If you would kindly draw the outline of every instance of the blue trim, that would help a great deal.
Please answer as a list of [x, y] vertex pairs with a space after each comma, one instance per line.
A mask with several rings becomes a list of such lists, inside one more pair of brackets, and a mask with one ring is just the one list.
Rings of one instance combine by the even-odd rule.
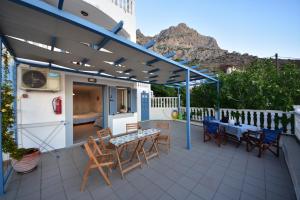
[[89, 21], [74, 15], [70, 13], [63, 10], [60, 10], [42, 1], [38, 0], [9, 0], [17, 4], [22, 5], [27, 7], [41, 12], [54, 17], [60, 20], [65, 21], [72, 24], [82, 28], [100, 35], [109, 40], [113, 40], [121, 44], [139, 51], [142, 52], [159, 60], [184, 69], [188, 69], [192, 72], [203, 76], [212, 80], [213, 81], [217, 81], [217, 80], [206, 75], [200, 73], [195, 70], [181, 64], [177, 62], [167, 58], [155, 52], [145, 49], [144, 47], [126, 39], [126, 38], [119, 36], [112, 32], [107, 30], [104, 28]]
[[58, 5], [58, 9], [61, 10], [62, 10], [64, 2], [64, 0], [59, 0]]
[[149, 41], [142, 46], [147, 49], [148, 49], [152, 47], [152, 45], [153, 47], [156, 42], [155, 40], [151, 40]]
[[126, 61], [127, 60], [123, 57], [120, 58], [115, 61], [114, 60], [114, 65], [118, 65]]
[[[0, 166], [0, 195], [3, 195], [4, 193], [4, 179], [3, 164], [2, 147], [2, 112], [0, 112], [0, 163], [1, 161]], [[0, 36], [0, 87], [2, 84], [2, 52], [2, 48], [3, 38], [4, 37]], [[2, 108], [2, 96], [0, 91], [0, 108]]]
[[187, 149], [190, 150], [191, 148], [191, 144], [190, 127], [190, 72], [188, 69], [186, 72], [186, 141]]

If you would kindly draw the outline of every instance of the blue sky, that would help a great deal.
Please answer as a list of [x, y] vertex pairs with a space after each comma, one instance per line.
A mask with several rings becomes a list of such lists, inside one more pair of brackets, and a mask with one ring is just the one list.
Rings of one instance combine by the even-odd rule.
[[300, 58], [300, 0], [187, 0], [183, 1], [167, 0], [136, 0], [136, 7], [137, 27], [146, 35], [153, 35], [159, 33], [159, 31], [172, 25], [176, 25], [182, 22], [195, 29], [201, 34], [211, 36], [215, 38], [221, 48], [242, 53], [247, 53], [261, 57], [269, 57], [273, 55], [277, 52], [281, 57], [293, 57]]

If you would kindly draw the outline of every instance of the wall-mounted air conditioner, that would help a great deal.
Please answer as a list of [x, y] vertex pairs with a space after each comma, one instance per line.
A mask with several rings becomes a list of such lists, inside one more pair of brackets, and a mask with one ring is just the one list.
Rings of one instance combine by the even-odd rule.
[[56, 72], [52, 72], [47, 69], [27, 68], [22, 68], [21, 71], [21, 89], [29, 91], [50, 91], [54, 92], [60, 90], [60, 74]]

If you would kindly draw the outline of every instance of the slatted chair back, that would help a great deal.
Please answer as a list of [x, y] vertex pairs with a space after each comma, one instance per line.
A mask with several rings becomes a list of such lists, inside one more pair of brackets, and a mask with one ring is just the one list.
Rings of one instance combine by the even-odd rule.
[[110, 128], [104, 128], [106, 129], [102, 129], [98, 131], [97, 130], [97, 134], [99, 141], [99, 145], [101, 149], [102, 150], [106, 150], [108, 145], [105, 141], [108, 139], [112, 138], [112, 133]]
[[157, 137], [157, 139], [158, 143], [157, 141], [158, 146], [159, 146], [163, 145], [167, 147], [167, 154], [170, 151], [171, 145], [170, 127], [170, 126], [169, 122], [157, 122], [156, 124], [156, 128], [160, 129], [161, 131], [161, 132]]
[[140, 123], [130, 123], [126, 124], [126, 133], [131, 133], [136, 131], [141, 128], [139, 124]]
[[270, 130], [272, 129], [263, 129], [263, 143], [268, 144], [272, 143], [279, 139], [280, 136], [283, 131], [283, 128], [279, 128], [281, 129]]
[[206, 126], [206, 129], [207, 133], [212, 134], [217, 134], [218, 133], [219, 125], [218, 123], [212, 122], [208, 122]]
[[[280, 137], [283, 131], [283, 127], [279, 129], [272, 130], [268, 129], [263, 129], [261, 135], [259, 144], [257, 145], [259, 149], [259, 152], [258, 157], [261, 157], [263, 152], [267, 150], [268, 150], [274, 154], [275, 156], [279, 157], [280, 150], [279, 149], [279, 143]], [[275, 147], [275, 151], [274, 149]]]

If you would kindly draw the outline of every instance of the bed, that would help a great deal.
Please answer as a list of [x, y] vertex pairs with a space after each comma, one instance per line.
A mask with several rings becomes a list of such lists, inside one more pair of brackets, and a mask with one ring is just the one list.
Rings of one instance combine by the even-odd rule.
[[73, 124], [76, 125], [87, 123], [95, 122], [97, 118], [101, 118], [101, 113], [89, 112], [90, 113], [81, 114], [73, 115]]

